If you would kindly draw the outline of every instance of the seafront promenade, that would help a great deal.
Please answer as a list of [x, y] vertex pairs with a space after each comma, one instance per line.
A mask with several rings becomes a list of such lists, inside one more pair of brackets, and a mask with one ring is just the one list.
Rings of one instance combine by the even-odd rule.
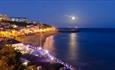
[[[48, 36], [55, 35], [58, 31], [58, 29], [56, 27], [39, 22], [37, 22], [25, 19], [26, 18], [12, 18], [5, 15], [0, 15], [0, 49], [1, 47], [0, 52], [1, 52], [0, 57], [1, 55], [0, 63], [0, 67], [2, 67], [2, 69], [15, 70], [53, 70], [51, 69], [56, 70], [73, 70], [72, 66], [58, 59], [54, 56], [50, 54], [50, 51], [49, 51], [43, 47], [45, 41]], [[13, 60], [13, 64], [11, 61], [9, 60]], [[8, 66], [9, 65], [11, 66]]]

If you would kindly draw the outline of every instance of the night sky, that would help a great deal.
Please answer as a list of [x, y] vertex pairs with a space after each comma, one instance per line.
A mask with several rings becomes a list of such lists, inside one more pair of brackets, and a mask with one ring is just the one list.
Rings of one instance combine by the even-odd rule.
[[[33, 20], [40, 20], [42, 22], [53, 25], [59, 27], [70, 27], [77, 26], [81, 28], [99, 28], [115, 28], [115, 1], [113, 0], [95, 0], [91, 1], [93, 0], [56, 0], [58, 1], [54, 0], [0, 0], [0, 13], [9, 15], [10, 16], [15, 16], [26, 17]], [[70, 21], [70, 18], [65, 15], [72, 16], [70, 15], [79, 17], [77, 21], [75, 22]]]

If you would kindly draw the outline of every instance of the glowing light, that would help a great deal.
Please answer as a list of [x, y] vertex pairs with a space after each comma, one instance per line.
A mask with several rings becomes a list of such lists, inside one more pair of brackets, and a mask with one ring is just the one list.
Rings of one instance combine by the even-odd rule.
[[45, 53], [48, 54], [50, 52], [47, 50], [45, 50]]
[[15, 28], [19, 27], [17, 25], [13, 25], [14, 29]]
[[51, 57], [51, 60], [54, 60], [54, 57]]
[[38, 46], [38, 50], [41, 50], [43, 48], [39, 47]]
[[64, 16], [68, 17], [70, 22], [75, 22], [73, 23], [78, 22], [79, 18], [79, 16], [73, 15], [66, 15]]
[[42, 70], [42, 66], [37, 66], [37, 70]]
[[[22, 47], [28, 47], [28, 45], [26, 45], [24, 46], [24, 43], [23, 46], [20, 46], [20, 44], [13, 44], [13, 45], [17, 45], [17, 47], [15, 46], [15, 48], [20, 49], [19, 51], [21, 52], [26, 52], [32, 55], [37, 56], [39, 57], [39, 54], [40, 56], [44, 56], [45, 53], [45, 57], [48, 57], [48, 58], [50, 62], [56, 62], [56, 63], [60, 63], [63, 64], [67, 69], [73, 70], [73, 69], [71, 65], [69, 65], [63, 62], [64, 62], [51, 55], [48, 51], [48, 50], [46, 50], [41, 47], [38, 47], [39, 50], [36, 51], [39, 51], [40, 53], [34, 54], [34, 53], [30, 53], [26, 51], [29, 51], [29, 50], [25, 50], [25, 48], [22, 48]], [[29, 62], [28, 60], [26, 60], [22, 63], [22, 65], [27, 66]], [[33, 48], [28, 48], [28, 49], [31, 49], [30, 51], [33, 50], [32, 52], [35, 52], [35, 50]], [[46, 53], [48, 53], [46, 54]], [[73, 36], [74, 37], [74, 36]], [[27, 49], [27, 48], [26, 48]], [[38, 68], [39, 68], [39, 67]]]
[[77, 18], [75, 16], [71, 16], [71, 19], [74, 20]]
[[22, 65], [27, 66], [28, 65], [28, 61], [26, 61], [22, 63], [24, 64]]

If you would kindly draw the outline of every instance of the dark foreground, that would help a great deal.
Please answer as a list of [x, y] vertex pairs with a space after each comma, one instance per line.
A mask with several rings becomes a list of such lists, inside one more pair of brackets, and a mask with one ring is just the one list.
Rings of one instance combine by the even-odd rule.
[[53, 56], [48, 52], [49, 51], [41, 48], [43, 47], [36, 47], [29, 44], [24, 44], [16, 40], [12, 39], [3, 39], [5, 40], [1, 40], [0, 43], [0, 66], [1, 70], [4, 70], [2, 69], [7, 70], [61, 70], [59, 69], [64, 70], [73, 70], [73, 68], [71, 67], [72, 66], [65, 63]]

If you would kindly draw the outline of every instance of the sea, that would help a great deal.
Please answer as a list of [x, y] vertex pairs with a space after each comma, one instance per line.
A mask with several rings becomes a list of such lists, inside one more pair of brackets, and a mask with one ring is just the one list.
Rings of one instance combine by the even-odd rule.
[[65, 33], [67, 32], [63, 33], [59, 33], [53, 36], [48, 37], [45, 42], [44, 47], [50, 51], [50, 53], [51, 53], [59, 59], [60, 59], [65, 62], [72, 65], [75, 69], [76, 70], [115, 70], [115, 29], [107, 28], [108, 29], [104, 28], [82, 28], [84, 29], [80, 29], [80, 32], [72, 33], [71, 32]]

